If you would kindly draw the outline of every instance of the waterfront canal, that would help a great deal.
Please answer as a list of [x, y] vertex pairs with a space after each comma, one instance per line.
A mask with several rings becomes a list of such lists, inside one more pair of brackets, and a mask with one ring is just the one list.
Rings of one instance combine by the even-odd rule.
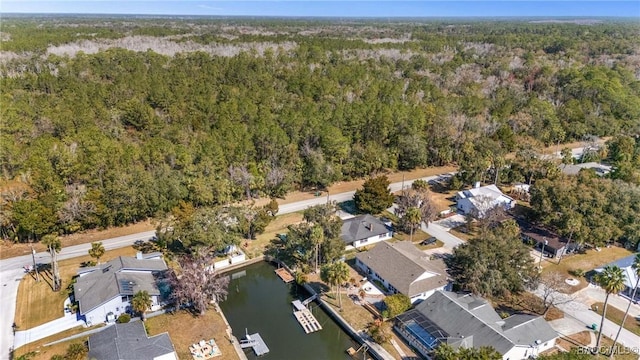
[[[269, 354], [260, 357], [260, 359], [289, 360], [337, 360], [352, 359], [345, 353], [348, 347], [358, 347], [347, 334], [314, 302], [309, 304], [310, 309], [324, 329], [307, 335], [294, 317], [291, 301], [308, 297], [308, 293], [293, 283], [285, 284], [274, 272], [275, 268], [269, 263], [261, 262], [231, 273], [232, 279], [229, 285], [229, 294], [227, 300], [221, 303], [221, 307], [233, 330], [234, 335], [240, 340], [245, 336], [245, 327], [250, 334], [259, 333], [270, 350]], [[250, 348], [244, 350], [249, 359], [257, 359]]]

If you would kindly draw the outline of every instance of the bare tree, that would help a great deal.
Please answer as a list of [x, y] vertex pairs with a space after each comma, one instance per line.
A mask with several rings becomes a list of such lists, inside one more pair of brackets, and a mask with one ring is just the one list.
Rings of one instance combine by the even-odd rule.
[[192, 308], [196, 314], [203, 315], [206, 311], [210, 302], [217, 302], [226, 299], [229, 277], [220, 277], [213, 267], [208, 256], [200, 256], [196, 257], [186, 256], [179, 260], [181, 267], [180, 274], [173, 269], [168, 272], [167, 279], [172, 291], [170, 298], [178, 304]]
[[95, 211], [95, 205], [91, 202], [85, 201], [86, 190], [86, 186], [81, 184], [72, 184], [65, 187], [65, 191], [68, 198], [58, 212], [58, 216], [61, 221], [66, 224], [70, 224], [76, 221], [79, 221], [87, 217], [91, 212]]
[[238, 186], [242, 187], [248, 200], [252, 199], [251, 198], [251, 184], [253, 180], [253, 176], [248, 170], [246, 166], [235, 166], [231, 165], [229, 168], [229, 174], [232, 181]]
[[555, 306], [568, 303], [574, 300], [574, 296], [565, 294], [560, 291], [565, 287], [564, 277], [559, 272], [550, 272], [541, 276], [539, 280], [539, 287], [540, 295], [543, 301], [544, 307], [544, 315], [545, 317], [550, 309]]

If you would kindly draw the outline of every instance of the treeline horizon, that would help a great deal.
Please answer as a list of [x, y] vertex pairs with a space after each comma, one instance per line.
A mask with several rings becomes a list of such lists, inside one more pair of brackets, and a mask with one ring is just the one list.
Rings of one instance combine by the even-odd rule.
[[[542, 147], [593, 137], [640, 134], [639, 26], [624, 24], [569, 25], [478, 22], [464, 26], [440, 24], [317, 24], [307, 25], [259, 21], [254, 25], [227, 25], [223, 22], [128, 22], [96, 25], [8, 19], [2, 27], [0, 156], [3, 216], [0, 225], [3, 238], [28, 241], [50, 233], [69, 233], [88, 228], [117, 226], [168, 213], [183, 201], [198, 207], [220, 206], [253, 197], [281, 197], [291, 190], [321, 189], [337, 181], [355, 179], [383, 172], [453, 164], [460, 166], [462, 185], [489, 179], [488, 169], [498, 169], [497, 182], [529, 181], [537, 179], [525, 155]], [[507, 161], [506, 154], [514, 152], [521, 155]]]

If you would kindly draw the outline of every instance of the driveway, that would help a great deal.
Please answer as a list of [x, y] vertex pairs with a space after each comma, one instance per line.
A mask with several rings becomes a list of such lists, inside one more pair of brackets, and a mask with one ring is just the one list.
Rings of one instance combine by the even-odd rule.
[[453, 249], [459, 245], [464, 243], [464, 241], [456, 236], [452, 235], [448, 232], [449, 229], [433, 222], [427, 227], [424, 223], [420, 226], [422, 230], [430, 235], [435, 237], [444, 243], [443, 247], [449, 249]]
[[447, 231], [449, 230], [460, 226], [466, 224], [466, 219], [464, 215], [459, 214], [455, 214], [455, 215], [448, 217], [444, 219], [433, 222], [447, 229]]
[[85, 325], [85, 324], [82, 320], [78, 320], [76, 314], [65, 314], [65, 316], [63, 317], [24, 331], [15, 331], [14, 347], [17, 348], [21, 346], [44, 338], [66, 330]]

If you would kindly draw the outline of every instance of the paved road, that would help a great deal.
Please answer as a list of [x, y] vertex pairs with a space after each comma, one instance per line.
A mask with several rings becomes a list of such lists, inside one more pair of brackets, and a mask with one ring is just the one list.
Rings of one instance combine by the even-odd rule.
[[[12, 330], [12, 326], [15, 315], [15, 308], [18, 286], [25, 274], [23, 268], [26, 264], [32, 264], [32, 259], [30, 255], [26, 255], [2, 260], [0, 260], [0, 305], [0, 346], [0, 359], [9, 359], [9, 352], [14, 343], [14, 335]], [[119, 237], [103, 241], [102, 242], [106, 250], [110, 250], [130, 245], [139, 240], [148, 240], [155, 236], [155, 231], [148, 231], [141, 233]], [[62, 260], [85, 255], [90, 248], [91, 244], [82, 244], [63, 248], [58, 256], [59, 260]], [[39, 263], [50, 263], [50, 257], [47, 252], [36, 253], [36, 261]]]
[[[582, 330], [587, 330], [587, 327], [595, 323], [599, 328], [602, 317], [590, 309], [589, 304], [592, 300], [585, 291], [579, 291], [572, 296], [557, 292], [553, 294], [561, 303], [556, 306], [565, 313], [565, 317], [569, 317], [570, 319], [574, 319], [583, 326]], [[623, 345], [631, 347], [636, 352], [640, 352], [640, 337], [629, 331], [623, 328], [620, 334], [619, 341]], [[603, 330], [603, 335], [614, 338], [619, 328], [617, 324], [605, 319]], [[541, 296], [541, 289], [537, 289], [534, 294]]]

